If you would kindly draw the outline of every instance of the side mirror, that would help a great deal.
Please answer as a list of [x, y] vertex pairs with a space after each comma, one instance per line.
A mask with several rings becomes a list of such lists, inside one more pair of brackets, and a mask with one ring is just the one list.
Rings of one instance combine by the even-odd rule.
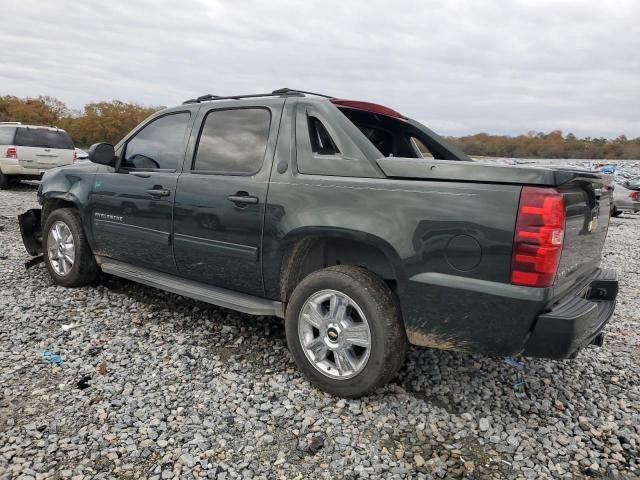
[[111, 166], [115, 166], [116, 161], [115, 154], [114, 145], [107, 143], [96, 143], [91, 146], [88, 153], [88, 157], [90, 161], [98, 164]]

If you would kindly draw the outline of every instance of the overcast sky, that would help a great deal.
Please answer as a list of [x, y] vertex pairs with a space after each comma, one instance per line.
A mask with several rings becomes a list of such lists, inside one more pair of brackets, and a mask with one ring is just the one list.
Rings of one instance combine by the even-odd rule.
[[0, 95], [54, 96], [76, 109], [91, 101], [118, 99], [150, 105], [172, 105], [202, 93], [229, 94], [264, 92], [285, 86], [385, 104], [447, 136], [481, 132], [512, 134], [559, 129], [579, 135], [640, 137], [640, 3], [636, 0], [593, 0], [413, 1], [365, 0], [315, 1], [111, 0], [3, 0], [0, 34]]

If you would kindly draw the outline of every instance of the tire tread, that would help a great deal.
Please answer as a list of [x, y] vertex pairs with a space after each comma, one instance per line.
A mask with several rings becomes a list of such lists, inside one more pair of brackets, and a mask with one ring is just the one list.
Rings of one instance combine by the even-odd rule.
[[[384, 385], [392, 379], [404, 363], [408, 344], [396, 296], [382, 279], [364, 268], [348, 265], [330, 266], [312, 273], [303, 279], [293, 292], [290, 304], [296, 305], [306, 300], [299, 298], [305, 285], [312, 281], [317, 281], [323, 279], [332, 280], [337, 276], [341, 277], [356, 288], [363, 289], [373, 304], [374, 312], [370, 321], [383, 321], [384, 351], [382, 361], [382, 368], [377, 372], [375, 380], [364, 386], [347, 385], [347, 381], [333, 380], [326, 377], [326, 381], [321, 382], [315, 381], [308, 373], [307, 369], [315, 369], [313, 365], [309, 364], [306, 357], [302, 358], [291, 348], [291, 341], [297, 341], [297, 335], [293, 339], [292, 328], [292, 322], [297, 322], [297, 312], [291, 312], [287, 308], [287, 336], [290, 343], [290, 350], [294, 358], [305, 374], [314, 383], [322, 389], [332, 394], [352, 398], [359, 397]], [[345, 381], [344, 385], [336, 384]], [[293, 330], [297, 331], [297, 324]], [[307, 365], [300, 364], [305, 361]]]
[[[94, 282], [98, 276], [100, 270], [92, 253], [85, 235], [79, 213], [75, 208], [59, 208], [48, 213], [44, 221], [43, 236], [43, 251], [46, 266], [54, 282], [65, 287], [76, 287], [88, 285]], [[64, 221], [69, 227], [72, 232], [76, 245], [76, 261], [71, 271], [67, 276], [63, 277], [56, 274], [49, 262], [46, 246], [46, 241], [49, 229], [52, 223], [59, 220]]]

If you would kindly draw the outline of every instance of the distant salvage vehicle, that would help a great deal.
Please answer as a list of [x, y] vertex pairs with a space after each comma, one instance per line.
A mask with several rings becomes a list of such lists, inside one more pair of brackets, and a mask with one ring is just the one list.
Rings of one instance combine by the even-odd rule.
[[88, 156], [89, 157], [87, 152], [81, 149], [76, 147], [75, 150], [75, 154], [76, 160], [88, 160]]
[[55, 167], [72, 164], [75, 160], [74, 144], [71, 138], [64, 130], [54, 127], [24, 124], [20, 122], [0, 122], [0, 189], [7, 188], [23, 179], [39, 179], [46, 170]]
[[619, 216], [622, 212], [633, 213], [640, 212], [640, 188], [634, 190], [634, 184], [626, 182], [624, 183], [618, 183], [614, 184], [613, 216]]
[[627, 189], [640, 191], [640, 177], [634, 177], [627, 180], [619, 182], [620, 183]]
[[91, 284], [101, 271], [192, 298], [255, 315], [274, 315], [284, 318], [288, 345], [295, 363], [316, 386], [335, 395], [358, 397], [388, 382], [403, 364], [408, 344], [483, 354], [563, 358], [574, 357], [583, 346], [602, 343], [601, 331], [614, 311], [618, 284], [616, 272], [598, 268], [609, 222], [610, 196], [605, 175], [573, 169], [478, 164], [423, 125], [381, 105], [283, 89], [268, 94], [225, 97], [207, 95], [152, 115], [114, 147], [106, 143], [91, 146], [90, 160], [46, 173], [38, 191], [39, 208], [19, 216], [23, 240], [30, 255], [44, 254], [45, 265], [56, 284], [72, 287]]

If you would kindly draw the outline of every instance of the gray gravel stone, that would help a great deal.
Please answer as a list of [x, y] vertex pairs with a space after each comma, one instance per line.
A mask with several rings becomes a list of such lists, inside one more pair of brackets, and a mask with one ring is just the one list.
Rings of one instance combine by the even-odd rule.
[[[6, 477], [64, 478], [327, 478], [585, 478], [636, 478], [640, 477], [640, 257], [637, 253], [640, 234], [640, 214], [612, 218], [602, 264], [618, 270], [621, 281], [617, 312], [609, 324], [604, 348], [587, 348], [571, 361], [526, 360], [526, 390], [512, 388], [517, 374], [503, 359], [432, 350], [410, 349], [406, 364], [393, 383], [360, 400], [335, 399], [313, 388], [294, 367], [288, 355], [282, 322], [278, 319], [247, 316], [107, 276], [93, 287], [66, 289], [54, 286], [42, 265], [25, 271], [23, 263], [29, 259], [20, 241], [15, 214], [35, 205], [36, 183], [0, 192], [0, 470]], [[65, 363], [56, 367], [41, 358], [44, 350], [59, 354]], [[89, 376], [88, 388], [78, 389], [78, 380]], [[107, 367], [103, 375], [98, 370], [103, 361]]]
[[492, 427], [488, 418], [481, 418], [479, 421], [479, 427], [481, 431], [486, 431], [490, 429]]

